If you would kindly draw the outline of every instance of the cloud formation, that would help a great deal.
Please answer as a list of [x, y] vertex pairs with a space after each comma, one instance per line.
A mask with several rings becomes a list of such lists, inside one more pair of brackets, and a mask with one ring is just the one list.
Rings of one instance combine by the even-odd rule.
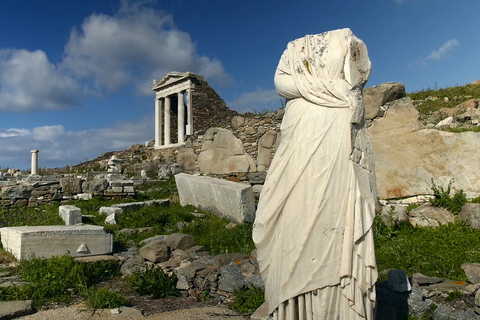
[[282, 105], [284, 99], [279, 96], [275, 90], [267, 90], [257, 89], [256, 91], [244, 93], [235, 100], [227, 102], [227, 106], [231, 109], [236, 110], [241, 113], [248, 111], [252, 112], [255, 111], [259, 112], [263, 110], [278, 110]]
[[62, 66], [72, 72], [76, 76], [86, 79], [90, 79], [95, 90], [106, 90], [106, 92], [113, 92], [126, 87], [133, 87], [139, 93], [151, 95], [150, 87], [154, 78], [158, 79], [170, 71], [191, 71], [201, 74], [208, 79], [221, 83], [228, 82], [229, 78], [222, 65], [218, 60], [197, 54], [196, 47], [189, 34], [180, 30], [175, 26], [172, 16], [149, 7], [145, 1], [138, 2], [123, 0], [119, 9], [113, 16], [102, 14], [93, 14], [84, 21], [80, 28], [73, 29], [65, 49], [65, 56]]
[[113, 15], [99, 14], [95, 13], [86, 18], [80, 27], [72, 29], [64, 50], [63, 59], [56, 65], [51, 63], [45, 52], [41, 50], [31, 51], [20, 49], [0, 49], [0, 110], [14, 112], [57, 110], [74, 106], [80, 103], [82, 95], [91, 94], [108, 94], [121, 90], [133, 89], [134, 93], [144, 96], [152, 95], [150, 88], [154, 78], [159, 79], [170, 71], [191, 71], [202, 75], [208, 80], [212, 80], [220, 85], [229, 83], [230, 79], [219, 60], [199, 54], [196, 47], [189, 34], [178, 29], [174, 23], [171, 15], [155, 9], [150, 6], [151, 1], [122, 0], [120, 7]]
[[94, 158], [105, 152], [115, 150], [123, 150], [134, 144], [143, 143], [153, 138], [154, 128], [153, 115], [149, 115], [141, 119], [127, 123], [117, 123], [108, 128], [77, 131], [66, 131], [63, 125], [45, 126], [36, 127], [30, 130], [20, 128], [0, 129], [0, 144], [2, 148], [0, 155], [0, 168], [15, 166], [20, 169], [29, 169], [31, 159], [30, 150], [35, 149], [40, 150], [39, 157], [39, 167], [61, 167]]
[[425, 61], [432, 60], [439, 60], [443, 58], [451, 51], [456, 47], [460, 44], [459, 43], [457, 39], [450, 39], [442, 45], [439, 49], [433, 50], [433, 52], [428, 56], [424, 59]]
[[72, 106], [78, 103], [80, 99], [80, 87], [76, 80], [60, 72], [57, 67], [50, 62], [45, 52], [39, 50], [33, 51], [10, 49], [0, 49], [0, 110], [14, 112], [25, 112], [35, 110], [57, 110]]

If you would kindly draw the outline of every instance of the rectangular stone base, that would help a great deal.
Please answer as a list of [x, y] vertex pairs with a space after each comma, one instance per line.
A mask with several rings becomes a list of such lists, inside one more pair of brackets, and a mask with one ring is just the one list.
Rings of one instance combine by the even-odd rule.
[[10, 227], [0, 228], [1, 241], [4, 249], [12, 254], [19, 260], [28, 259], [34, 256], [45, 258], [68, 254], [75, 257], [90, 256], [113, 253], [113, 235], [106, 233], [104, 227], [88, 225], [70, 225], [68, 226], [36, 226]]
[[192, 205], [206, 211], [208, 211], [222, 218], [226, 218], [236, 223], [249, 222], [253, 221], [255, 217], [255, 203], [252, 188], [250, 185], [202, 176], [196, 176], [182, 173], [175, 175], [176, 183], [180, 199], [181, 206]]

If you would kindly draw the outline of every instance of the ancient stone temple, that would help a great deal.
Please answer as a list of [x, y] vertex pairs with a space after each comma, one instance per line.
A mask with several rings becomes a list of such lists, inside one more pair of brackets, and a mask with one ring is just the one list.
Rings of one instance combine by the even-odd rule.
[[169, 72], [159, 81], [153, 80], [153, 86], [150, 88], [156, 93], [155, 102], [155, 148], [158, 149], [164, 148], [177, 147], [185, 144], [186, 137], [203, 132], [214, 123], [222, 123], [229, 120], [238, 113], [227, 108], [225, 103], [218, 95], [208, 84], [203, 77], [190, 72]]

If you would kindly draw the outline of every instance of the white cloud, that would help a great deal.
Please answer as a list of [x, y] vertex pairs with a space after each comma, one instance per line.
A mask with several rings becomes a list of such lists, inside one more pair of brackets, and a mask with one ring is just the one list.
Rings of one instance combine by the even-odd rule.
[[23, 169], [30, 168], [31, 150], [36, 149], [40, 150], [39, 157], [39, 167], [61, 167], [71, 164], [76, 164], [88, 159], [92, 159], [107, 151], [122, 150], [134, 144], [141, 144], [154, 138], [154, 128], [153, 115], [149, 115], [136, 121], [117, 123], [108, 128], [77, 131], [66, 131], [63, 125], [46, 126], [36, 127], [30, 130], [22, 128], [13, 128], [0, 131], [0, 168], [13, 167]]
[[10, 138], [20, 136], [24, 136], [29, 134], [30, 132], [29, 130], [25, 129], [19, 129], [11, 128], [13, 129], [8, 129], [0, 130], [0, 138]]
[[450, 39], [442, 45], [439, 49], [435, 50], [428, 56], [424, 59], [425, 61], [430, 60], [439, 60], [443, 58], [451, 51], [456, 47], [460, 44], [459, 43], [457, 39]]
[[0, 110], [15, 112], [22, 112], [36, 110], [56, 110], [69, 107], [77, 103], [79, 99], [79, 85], [74, 79], [63, 74], [59, 71], [55, 65], [51, 64], [44, 51], [39, 50], [33, 51], [10, 49], [0, 49]]
[[230, 81], [220, 61], [198, 54], [196, 47], [189, 34], [180, 30], [175, 26], [172, 16], [149, 7], [145, 0], [139, 3], [123, 0], [119, 10], [112, 16], [101, 14], [93, 14], [85, 20], [79, 29], [75, 28], [71, 32], [69, 40], [65, 48], [65, 55], [62, 67], [70, 71], [77, 76], [92, 80], [93, 88], [112, 92], [127, 87], [134, 87], [137, 92], [148, 95], [152, 94], [150, 88], [154, 78], [158, 79], [170, 71], [193, 71], [219, 83], [224, 83]]
[[53, 126], [47, 126], [37, 127], [33, 129], [33, 139], [38, 140], [56, 141], [58, 139], [63, 135], [65, 131], [63, 126], [61, 125], [57, 125]]
[[248, 111], [276, 110], [280, 108], [284, 99], [279, 96], [275, 90], [267, 90], [257, 89], [256, 91], [244, 93], [237, 98], [237, 99], [233, 101], [227, 102], [228, 107], [242, 113]]

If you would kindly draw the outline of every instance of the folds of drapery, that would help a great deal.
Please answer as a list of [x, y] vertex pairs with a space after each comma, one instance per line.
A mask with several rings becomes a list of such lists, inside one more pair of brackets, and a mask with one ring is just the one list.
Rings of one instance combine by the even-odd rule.
[[358, 176], [358, 171], [350, 157], [352, 152], [351, 124], [362, 120], [355, 119], [356, 109], [361, 107], [361, 89], [368, 78], [370, 67], [364, 44], [353, 36], [348, 28], [324, 34], [304, 37], [289, 43], [276, 71], [275, 84], [280, 95], [289, 99], [282, 126], [282, 138], [269, 170], [258, 206], [253, 235], [256, 246], [261, 274], [265, 284], [269, 312], [273, 312], [282, 302], [313, 290], [338, 285], [349, 306], [358, 314], [368, 319], [371, 311], [365, 309], [364, 299], [375, 301], [374, 284], [377, 277], [374, 254], [372, 229], [374, 210], [373, 186], [362, 186], [370, 180]]

